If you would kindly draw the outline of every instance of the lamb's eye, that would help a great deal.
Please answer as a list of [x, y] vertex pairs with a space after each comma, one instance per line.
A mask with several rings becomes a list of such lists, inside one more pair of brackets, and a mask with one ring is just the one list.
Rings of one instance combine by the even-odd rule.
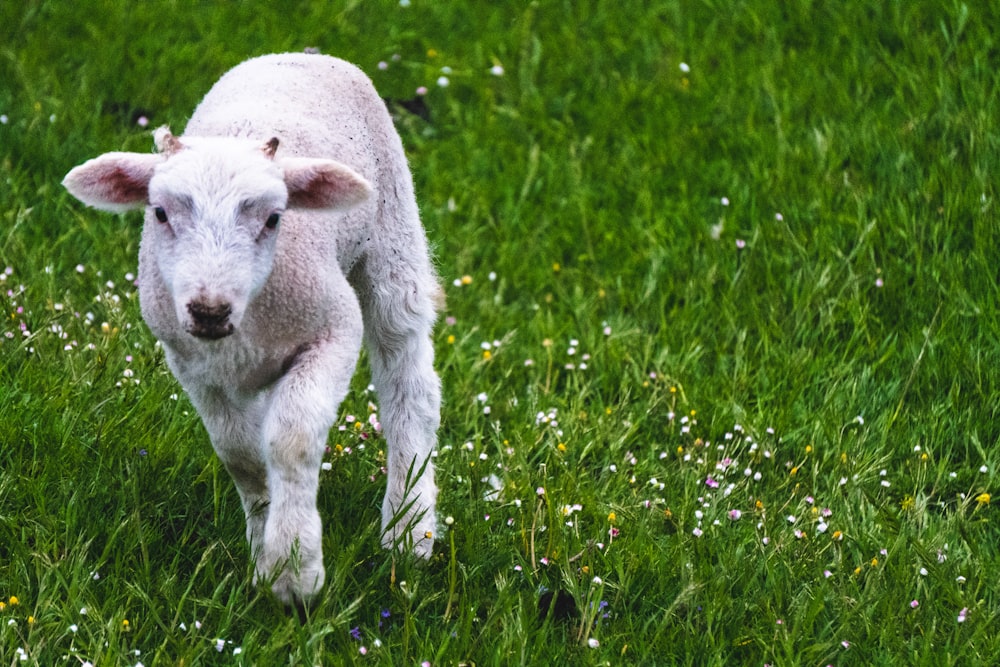
[[167, 223], [168, 217], [165, 211], [162, 207], [154, 207], [154, 214], [157, 220], [162, 223]]
[[280, 215], [277, 213], [273, 213], [266, 219], [265, 226], [269, 229], [274, 229], [277, 227], [280, 220]]

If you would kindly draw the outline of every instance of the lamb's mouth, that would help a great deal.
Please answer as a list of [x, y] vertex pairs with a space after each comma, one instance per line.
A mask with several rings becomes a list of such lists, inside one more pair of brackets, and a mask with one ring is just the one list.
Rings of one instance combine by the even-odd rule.
[[187, 331], [195, 337], [210, 340], [217, 340], [231, 335], [236, 328], [231, 323], [221, 326], [194, 326]]

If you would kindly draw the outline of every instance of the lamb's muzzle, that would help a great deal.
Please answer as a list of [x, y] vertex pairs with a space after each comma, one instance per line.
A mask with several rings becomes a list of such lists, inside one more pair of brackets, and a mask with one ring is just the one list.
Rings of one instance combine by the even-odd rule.
[[222, 338], [232, 334], [234, 330], [234, 326], [229, 320], [232, 310], [231, 304], [225, 302], [214, 304], [198, 301], [193, 301], [187, 304], [187, 309], [192, 319], [189, 333], [196, 337], [214, 340]]

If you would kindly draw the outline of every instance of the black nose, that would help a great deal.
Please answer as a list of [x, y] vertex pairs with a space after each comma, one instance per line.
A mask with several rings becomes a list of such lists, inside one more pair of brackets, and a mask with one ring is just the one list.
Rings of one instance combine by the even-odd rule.
[[233, 325], [227, 321], [233, 310], [229, 303], [208, 304], [203, 302], [196, 301], [188, 304], [187, 308], [192, 318], [191, 334], [198, 337], [213, 339], [225, 337], [233, 332]]

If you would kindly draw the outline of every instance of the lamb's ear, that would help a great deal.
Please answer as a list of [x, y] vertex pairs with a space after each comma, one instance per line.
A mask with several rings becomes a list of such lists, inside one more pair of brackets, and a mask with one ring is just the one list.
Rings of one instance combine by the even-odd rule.
[[162, 155], [119, 152], [113, 152], [102, 155], [72, 169], [62, 181], [63, 186], [75, 197], [89, 206], [110, 212], [123, 212], [145, 206], [148, 200], [148, 186], [156, 167], [165, 159]]
[[279, 161], [288, 191], [288, 208], [332, 209], [346, 210], [366, 200], [372, 194], [372, 186], [364, 177], [342, 163], [326, 159], [300, 158], [284, 158]]

